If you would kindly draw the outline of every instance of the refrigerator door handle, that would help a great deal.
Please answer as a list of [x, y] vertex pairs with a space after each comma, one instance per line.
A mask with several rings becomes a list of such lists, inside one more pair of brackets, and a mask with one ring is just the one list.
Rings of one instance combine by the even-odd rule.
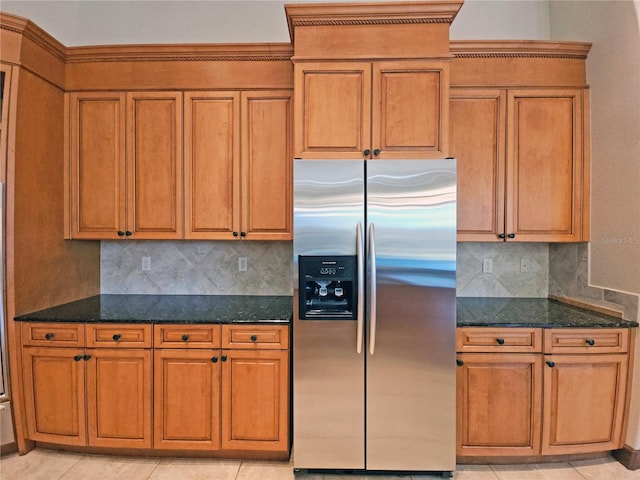
[[363, 244], [362, 225], [359, 221], [356, 228], [356, 235], [357, 275], [358, 288], [357, 301], [357, 331], [356, 350], [359, 355], [362, 352], [363, 338], [364, 310], [364, 277], [365, 261], [363, 249]]
[[373, 355], [375, 350], [377, 315], [377, 286], [376, 288], [377, 280], [376, 261], [375, 238], [374, 224], [372, 222], [369, 226], [369, 251], [370, 273], [370, 336], [369, 343], [370, 341], [369, 350], [371, 355]]

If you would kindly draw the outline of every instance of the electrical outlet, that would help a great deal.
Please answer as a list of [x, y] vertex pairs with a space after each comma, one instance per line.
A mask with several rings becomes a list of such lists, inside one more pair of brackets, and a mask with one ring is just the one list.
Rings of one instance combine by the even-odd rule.
[[247, 270], [247, 257], [238, 257], [238, 270], [242, 272], [248, 271]]
[[143, 256], [142, 259], [141, 263], [141, 267], [142, 271], [150, 271], [151, 269], [151, 260], [149, 256]]
[[492, 259], [490, 258], [483, 258], [482, 267], [482, 273], [486, 274], [490, 274], [493, 272]]
[[531, 263], [529, 259], [525, 258], [521, 258], [520, 263], [520, 272], [522, 273], [526, 273], [531, 272]]

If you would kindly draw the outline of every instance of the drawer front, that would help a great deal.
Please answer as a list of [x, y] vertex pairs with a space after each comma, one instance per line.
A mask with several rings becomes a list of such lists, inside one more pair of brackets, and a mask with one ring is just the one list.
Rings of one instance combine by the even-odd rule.
[[457, 329], [456, 336], [456, 348], [458, 352], [473, 352], [480, 353], [484, 352], [488, 353], [495, 352], [525, 352], [534, 353], [542, 351], [542, 333], [541, 329], [535, 328], [521, 328], [517, 327], [505, 328], [479, 327], [463, 327]]
[[629, 333], [629, 329], [624, 328], [620, 329], [615, 328], [609, 329], [588, 329], [577, 328], [573, 329], [549, 329], [545, 330], [544, 348], [545, 353], [624, 353], [628, 351]]
[[35, 346], [81, 347], [84, 347], [84, 324], [68, 323], [25, 322], [22, 325], [22, 341], [24, 345]]
[[154, 325], [154, 346], [157, 348], [220, 348], [220, 325]]
[[281, 350], [288, 349], [289, 345], [289, 339], [288, 326], [258, 325], [222, 325], [222, 348], [255, 349], [276, 349]]
[[86, 325], [86, 346], [91, 347], [137, 348], [151, 348], [152, 344], [152, 325], [112, 324], [102, 324], [100, 325]]

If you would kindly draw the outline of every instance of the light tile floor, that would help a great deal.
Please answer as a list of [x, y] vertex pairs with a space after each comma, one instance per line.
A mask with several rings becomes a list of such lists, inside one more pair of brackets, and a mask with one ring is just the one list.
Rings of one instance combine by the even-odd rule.
[[[0, 458], [0, 480], [294, 480], [389, 480], [393, 479], [410, 480], [432, 480], [441, 476], [421, 475], [417, 476], [351, 475], [306, 474], [294, 477], [292, 464], [288, 462], [265, 462], [204, 459], [142, 458], [88, 455], [37, 449], [25, 455], [10, 454]], [[460, 465], [454, 475], [455, 480], [640, 480], [640, 471], [630, 471], [609, 456], [596, 459], [547, 464], [502, 465]]]

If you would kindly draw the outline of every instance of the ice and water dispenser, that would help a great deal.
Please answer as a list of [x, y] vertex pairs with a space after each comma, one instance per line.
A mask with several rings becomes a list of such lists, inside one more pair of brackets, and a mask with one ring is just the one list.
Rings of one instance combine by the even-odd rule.
[[299, 264], [299, 314], [301, 320], [355, 320], [357, 316], [357, 267], [356, 256], [303, 256], [298, 256]]

